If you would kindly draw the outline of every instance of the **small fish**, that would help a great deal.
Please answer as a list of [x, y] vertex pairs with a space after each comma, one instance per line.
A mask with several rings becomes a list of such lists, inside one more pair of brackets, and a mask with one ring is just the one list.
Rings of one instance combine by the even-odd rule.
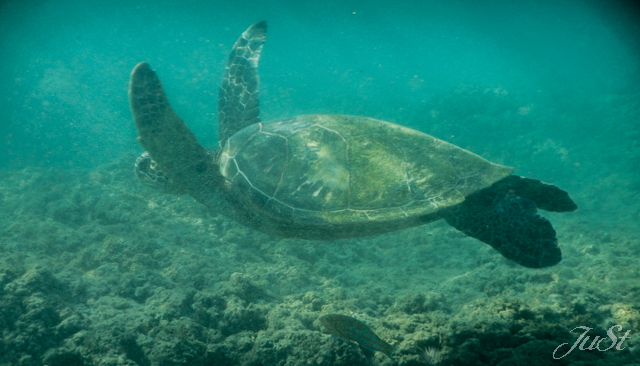
[[382, 340], [372, 331], [370, 327], [363, 322], [354, 318], [345, 315], [335, 314], [329, 314], [318, 317], [321, 324], [331, 333], [346, 339], [357, 342], [360, 345], [373, 351], [379, 351], [384, 353], [390, 357], [396, 349], [393, 346]]

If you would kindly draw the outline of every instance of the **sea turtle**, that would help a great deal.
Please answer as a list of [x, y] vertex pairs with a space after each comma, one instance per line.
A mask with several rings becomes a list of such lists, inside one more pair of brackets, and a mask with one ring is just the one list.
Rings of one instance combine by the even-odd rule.
[[526, 267], [538, 268], [556, 265], [562, 259], [555, 232], [548, 220], [536, 214], [538, 208], [557, 212], [574, 211], [577, 207], [564, 190], [538, 180], [511, 175], [513, 168], [492, 163], [468, 151], [416, 130], [368, 117], [344, 115], [305, 115], [265, 122], [260, 122], [258, 100], [258, 62], [266, 36], [266, 22], [259, 22], [248, 28], [233, 46], [219, 91], [218, 114], [219, 149], [208, 150], [201, 146], [194, 135], [172, 109], [156, 74], [145, 61], [132, 70], [129, 92], [130, 103], [140, 142], [147, 152], [136, 160], [136, 175], [145, 183], [169, 193], [188, 194], [209, 208], [254, 229], [277, 236], [321, 240], [374, 235], [424, 224], [441, 219], [466, 234], [490, 245], [506, 257]]

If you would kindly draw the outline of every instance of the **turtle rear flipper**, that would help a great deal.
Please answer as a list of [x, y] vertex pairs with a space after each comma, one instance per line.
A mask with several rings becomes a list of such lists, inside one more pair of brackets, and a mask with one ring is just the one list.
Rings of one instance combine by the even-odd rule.
[[190, 193], [194, 190], [202, 187], [203, 182], [214, 181], [211, 177], [214, 173], [211, 157], [199, 143], [194, 135], [172, 109], [164, 92], [160, 81], [156, 74], [146, 62], [141, 62], [133, 69], [130, 80], [129, 95], [130, 104], [140, 142], [152, 158], [169, 177], [178, 190], [185, 190]]
[[498, 193], [490, 189], [474, 193], [454, 209], [453, 213], [445, 218], [450, 225], [468, 235], [490, 245], [507, 258], [529, 268], [540, 268], [552, 266], [560, 262], [562, 258], [557, 242], [555, 230], [547, 219], [536, 214], [537, 210], [536, 205], [533, 201], [510, 194]]
[[500, 191], [506, 193], [510, 192], [517, 196], [534, 201], [537, 207], [543, 210], [555, 212], [569, 212], [574, 211], [578, 208], [576, 203], [570, 197], [568, 193], [552, 184], [542, 182], [538, 179], [522, 177], [515, 175], [511, 175], [493, 184], [491, 190]]

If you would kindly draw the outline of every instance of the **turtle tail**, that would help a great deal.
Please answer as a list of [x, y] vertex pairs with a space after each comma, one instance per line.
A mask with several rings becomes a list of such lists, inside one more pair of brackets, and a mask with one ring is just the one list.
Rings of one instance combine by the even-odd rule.
[[490, 245], [507, 258], [529, 268], [542, 268], [552, 266], [560, 262], [562, 257], [554, 229], [547, 219], [537, 214], [537, 206], [552, 211], [574, 211], [577, 207], [566, 192], [552, 185], [534, 179], [510, 176], [485, 189], [477, 192], [467, 197], [464, 202], [457, 206], [445, 218], [450, 225], [468, 235]]

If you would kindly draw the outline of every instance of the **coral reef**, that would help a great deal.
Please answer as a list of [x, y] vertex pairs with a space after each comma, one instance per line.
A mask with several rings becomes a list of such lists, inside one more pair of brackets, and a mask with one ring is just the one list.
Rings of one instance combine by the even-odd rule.
[[[206, 210], [188, 197], [163, 195], [136, 183], [131, 174], [131, 156], [89, 171], [34, 169], [6, 172], [0, 186], [2, 212], [0, 216], [0, 365], [115, 365], [407, 365], [458, 365], [633, 364], [640, 354], [634, 334], [640, 327], [637, 249], [634, 232], [578, 219], [565, 221], [559, 230], [565, 258], [560, 265], [542, 270], [529, 270], [507, 261], [487, 247], [440, 223], [370, 238], [321, 242], [274, 238], [247, 229]], [[398, 348], [393, 358], [358, 348], [357, 344], [322, 333], [316, 317], [326, 313], [342, 313], [365, 321], [380, 337]], [[607, 328], [617, 324], [632, 332], [622, 351], [594, 352], [575, 350], [562, 360], [552, 360], [552, 351], [562, 343], [573, 344], [579, 334], [570, 330], [581, 325], [590, 326], [594, 335], [605, 337]]]

